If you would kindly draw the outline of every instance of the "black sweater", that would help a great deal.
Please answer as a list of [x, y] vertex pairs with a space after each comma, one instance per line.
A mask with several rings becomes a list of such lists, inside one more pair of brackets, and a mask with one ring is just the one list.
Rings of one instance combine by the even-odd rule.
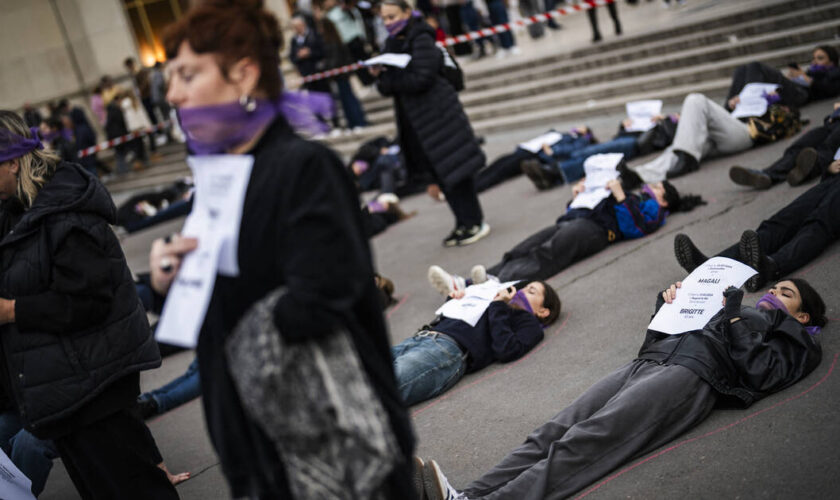
[[542, 326], [534, 315], [526, 311], [513, 308], [501, 301], [493, 301], [474, 327], [463, 321], [444, 317], [440, 322], [433, 326], [433, 330], [447, 334], [457, 341], [468, 354], [468, 372], [477, 371], [496, 361], [503, 362], [510, 362], [523, 356], [539, 343], [544, 337]]

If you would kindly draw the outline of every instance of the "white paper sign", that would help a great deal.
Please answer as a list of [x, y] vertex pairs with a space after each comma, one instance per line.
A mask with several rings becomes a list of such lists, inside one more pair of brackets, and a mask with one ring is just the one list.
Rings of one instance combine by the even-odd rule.
[[649, 130], [655, 126], [653, 119], [655, 116], [660, 115], [663, 103], [661, 100], [643, 100], [641, 101], [635, 101], [626, 103], [626, 108], [627, 114], [631, 121], [631, 127], [624, 129], [629, 132], [643, 132]]
[[739, 102], [731, 114], [734, 118], [753, 117], [760, 117], [766, 113], [768, 105], [767, 101], [763, 95], [776, 92], [778, 84], [756, 83], [747, 83], [739, 94]]
[[702, 329], [715, 314], [722, 309], [723, 291], [730, 286], [739, 287], [757, 272], [750, 267], [735, 260], [722, 257], [713, 257], [698, 267], [682, 281], [682, 286], [677, 291], [675, 300], [670, 304], [664, 303], [649, 325], [648, 329], [668, 334], [677, 334]]
[[213, 155], [187, 158], [195, 180], [193, 208], [182, 229], [182, 235], [198, 238], [198, 248], [183, 259], [180, 270], [171, 287], [156, 331], [157, 340], [184, 347], [194, 347], [209, 304], [217, 274], [228, 276], [237, 276], [239, 272], [237, 251], [242, 210], [254, 159], [248, 155]]
[[35, 496], [31, 493], [31, 480], [24, 475], [0, 448], [0, 499], [5, 500], [35, 500]]
[[452, 299], [443, 304], [435, 313], [449, 318], [461, 320], [467, 323], [471, 326], [475, 326], [488, 307], [499, 290], [514, 285], [517, 281], [501, 283], [495, 280], [489, 280], [481, 284], [468, 286], [465, 290], [465, 296], [460, 299]]
[[840, 160], [840, 149], [839, 147], [835, 154], [833, 158], [835, 160]]
[[561, 133], [555, 131], [551, 131], [518, 145], [518, 147], [524, 150], [535, 154], [539, 152], [544, 144], [552, 145], [560, 141], [563, 136]]
[[595, 155], [588, 157], [584, 163], [585, 176], [584, 187], [584, 191], [578, 194], [569, 205], [569, 209], [584, 208], [593, 209], [603, 200], [612, 194], [606, 187], [607, 183], [611, 180], [618, 178], [619, 174], [616, 168], [624, 156], [621, 152]]
[[385, 53], [363, 61], [360, 63], [365, 66], [386, 65], [405, 69], [411, 60], [411, 54], [393, 53]]

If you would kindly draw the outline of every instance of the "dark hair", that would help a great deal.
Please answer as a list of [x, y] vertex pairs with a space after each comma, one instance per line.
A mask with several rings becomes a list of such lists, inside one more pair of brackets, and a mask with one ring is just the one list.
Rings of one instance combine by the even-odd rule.
[[211, 53], [215, 55], [223, 76], [227, 77], [230, 66], [245, 58], [252, 58], [260, 67], [260, 77], [257, 88], [267, 94], [269, 98], [278, 98], [282, 89], [280, 74], [280, 53], [283, 43], [277, 18], [270, 12], [264, 8], [262, 0], [206, 0], [197, 7], [190, 9], [180, 20], [166, 28], [163, 35], [163, 42], [167, 58], [175, 58], [182, 42], [187, 42], [193, 51], [200, 54]]
[[826, 53], [830, 61], [836, 66], [840, 65], [838, 53], [837, 49], [831, 46], [827, 45], [820, 45], [815, 48], [815, 50], [821, 50]]
[[544, 281], [536, 281], [543, 285], [544, 291], [543, 307], [549, 310], [549, 314], [544, 318], [540, 318], [540, 322], [545, 326], [548, 326], [555, 322], [559, 317], [561, 312], [562, 306], [561, 300], [554, 288]]
[[385, 0], [381, 2], [381, 5], [388, 5], [395, 6], [399, 8], [403, 11], [410, 11], [414, 9], [406, 0]]
[[680, 195], [676, 188], [669, 181], [662, 181], [665, 191], [664, 198], [668, 204], [667, 208], [670, 213], [682, 212], [687, 212], [692, 210], [698, 206], [708, 204], [700, 195], [686, 194], [688, 195]]
[[799, 291], [801, 302], [800, 310], [809, 314], [810, 318], [807, 326], [816, 326], [821, 327], [825, 326], [827, 319], [825, 316], [826, 308], [824, 301], [816, 290], [805, 280], [801, 278], [790, 278], [789, 281], [793, 282]]
[[123, 62], [123, 66], [127, 67], [132, 66], [134, 66], [136, 63], [133, 57], [127, 57]]
[[44, 120], [49, 128], [54, 130], [60, 131], [64, 129], [64, 123], [57, 117], [51, 117], [45, 120]]

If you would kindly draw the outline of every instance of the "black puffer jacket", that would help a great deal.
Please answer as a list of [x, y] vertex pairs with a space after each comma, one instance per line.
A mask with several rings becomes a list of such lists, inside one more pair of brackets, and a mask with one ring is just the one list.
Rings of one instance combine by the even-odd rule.
[[486, 164], [485, 157], [473, 133], [471, 126], [454, 89], [440, 74], [442, 55], [435, 43], [434, 30], [421, 19], [412, 17], [405, 29], [395, 37], [389, 37], [385, 45], [385, 52], [411, 54], [412, 60], [405, 69], [389, 67], [379, 75], [378, 89], [383, 95], [394, 97], [400, 143], [411, 170], [432, 169], [440, 181], [448, 188], [471, 176]]
[[663, 364], [676, 364], [688, 368], [708, 383], [721, 394], [734, 397], [746, 406], [770, 394], [786, 388], [803, 378], [817, 367], [821, 359], [821, 348], [816, 337], [811, 335], [800, 322], [781, 310], [763, 310], [750, 307], [741, 307], [741, 319], [731, 324], [719, 312], [702, 330], [676, 335], [669, 335], [649, 330], [639, 353], [639, 359], [651, 360]]
[[[102, 184], [77, 164], [61, 163], [52, 178], [43, 186], [31, 206], [0, 241], [0, 297], [17, 300], [18, 322], [0, 326], [4, 388], [12, 398], [27, 428], [35, 430], [71, 417], [113, 384], [128, 376], [160, 365], [160, 356], [119, 243], [108, 223], [115, 223], [116, 210], [110, 196]], [[46, 322], [31, 318], [38, 315], [36, 303], [66, 303], [54, 288], [56, 257], [58, 252], [85, 252], [84, 248], [67, 249], [71, 239], [95, 245], [97, 255], [107, 256], [98, 269], [80, 269], [78, 282], [85, 282], [85, 273], [101, 273], [112, 288], [96, 295], [111, 298], [110, 303], [94, 305], [96, 312], [81, 318], [69, 307], [72, 324], [85, 326], [55, 332], [46, 326]], [[89, 259], [78, 258], [79, 266], [92, 267]], [[115, 399], [128, 400], [137, 394], [127, 394]]]

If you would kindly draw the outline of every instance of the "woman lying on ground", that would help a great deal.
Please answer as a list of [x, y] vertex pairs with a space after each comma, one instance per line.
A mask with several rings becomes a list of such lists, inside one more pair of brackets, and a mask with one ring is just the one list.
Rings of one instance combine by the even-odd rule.
[[[525, 442], [505, 456], [499, 463], [460, 492], [451, 486], [436, 462], [415, 459], [415, 483], [424, 485], [424, 493], [429, 500], [486, 499], [558, 499], [570, 496], [626, 462], [660, 447], [703, 422], [718, 402], [748, 407], [755, 401], [793, 385], [814, 370], [822, 360], [818, 333], [826, 322], [824, 301], [804, 279], [792, 279], [778, 283], [752, 307], [741, 305], [743, 291], [731, 287], [723, 292], [724, 308], [700, 330], [672, 336], [648, 330], [637, 358], [596, 383], [567, 407], [529, 435]], [[657, 295], [656, 310], [666, 303], [672, 303], [680, 286], [679, 282]]]
[[[429, 325], [425, 325], [411, 337], [391, 348], [398, 388], [406, 405], [412, 405], [439, 395], [453, 387], [466, 373], [476, 372], [495, 362], [509, 362], [521, 358], [543, 339], [543, 329], [558, 319], [561, 309], [561, 302], [555, 290], [541, 280], [528, 283], [524, 282], [499, 290], [491, 302], [482, 304], [486, 308], [475, 323], [442, 315]], [[460, 305], [464, 294], [455, 291], [450, 297]], [[466, 300], [463, 306], [474, 310], [476, 302]]]
[[[518, 279], [537, 280], [547, 279], [574, 263], [599, 252], [615, 241], [638, 238], [654, 232], [665, 223], [667, 214], [690, 210], [706, 202], [698, 195], [682, 195], [667, 181], [643, 186], [640, 194], [626, 193], [620, 181], [613, 180], [606, 186], [612, 194], [599, 202], [593, 209], [581, 208], [571, 208], [552, 225], [533, 234], [505, 253], [500, 262], [484, 270], [483, 265], [474, 270], [473, 277], [492, 275], [503, 281]], [[439, 291], [447, 295], [464, 287], [466, 281], [435, 266], [430, 269], [430, 279]], [[573, 198], [583, 191], [583, 179], [572, 188]], [[622, 181], [628, 183], [633, 174], [625, 169]]]

